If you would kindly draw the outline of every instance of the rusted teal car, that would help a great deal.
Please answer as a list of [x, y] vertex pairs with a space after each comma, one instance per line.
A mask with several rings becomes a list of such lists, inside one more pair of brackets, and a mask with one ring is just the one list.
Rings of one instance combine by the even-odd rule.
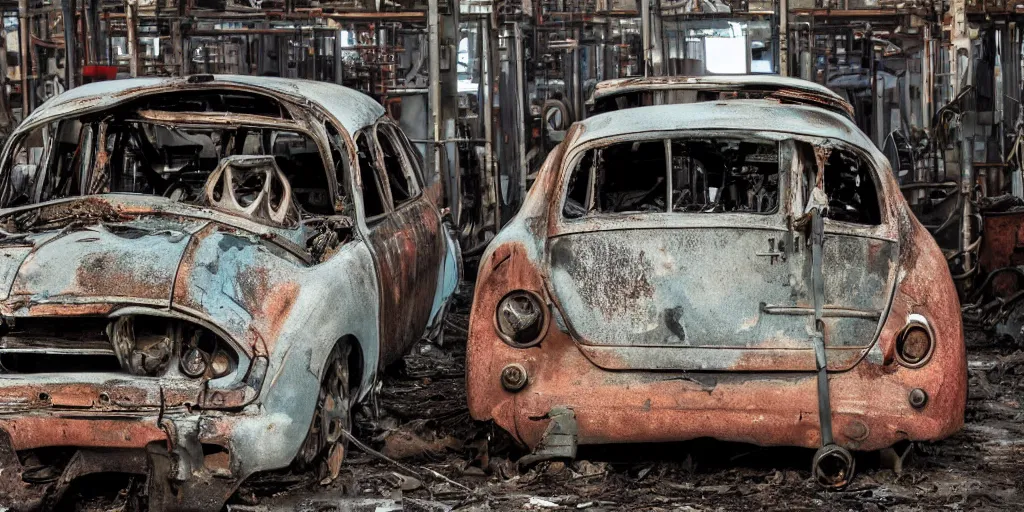
[[381, 368], [402, 356], [413, 343], [437, 329], [459, 277], [458, 251], [438, 205], [440, 185], [426, 181], [417, 151], [376, 102], [357, 92], [333, 84], [260, 77], [203, 75], [184, 78], [145, 78], [89, 84], [62, 94], [32, 113], [9, 138], [0, 158], [0, 506], [18, 510], [55, 505], [73, 479], [93, 472], [147, 473], [150, 509], [219, 510], [242, 481], [257, 472], [287, 468], [335, 476], [343, 457], [353, 405], [371, 396]]

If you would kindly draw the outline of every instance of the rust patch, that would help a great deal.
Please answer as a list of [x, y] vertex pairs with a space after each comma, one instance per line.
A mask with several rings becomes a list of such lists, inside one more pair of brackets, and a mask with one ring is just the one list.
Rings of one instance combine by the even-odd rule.
[[114, 306], [107, 304], [53, 304], [48, 303], [29, 305], [28, 314], [31, 316], [104, 316], [113, 311]]
[[125, 259], [125, 255], [114, 253], [100, 253], [86, 256], [75, 273], [78, 289], [73, 291], [72, 295], [95, 295], [95, 290], [103, 290], [102, 295], [125, 297], [160, 299], [167, 299], [166, 283], [158, 281], [151, 275], [135, 275], [131, 270], [133, 261]]

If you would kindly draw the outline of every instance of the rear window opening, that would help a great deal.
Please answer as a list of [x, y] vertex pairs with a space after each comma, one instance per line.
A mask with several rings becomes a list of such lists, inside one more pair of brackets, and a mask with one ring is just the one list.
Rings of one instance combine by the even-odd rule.
[[[869, 164], [857, 154], [849, 150], [837, 147], [830, 150], [824, 161], [823, 174], [824, 191], [828, 199], [828, 207], [825, 212], [825, 218], [842, 222], [869, 225], [879, 225], [881, 221], [880, 207], [877, 186], [870, 170]], [[813, 145], [799, 141], [798, 145], [801, 161], [805, 163], [802, 174], [805, 205], [816, 182], [816, 162]]]
[[768, 214], [778, 211], [780, 192], [780, 142], [728, 137], [691, 137], [622, 142], [588, 150], [573, 170], [563, 213], [567, 218], [578, 218], [586, 215], [634, 212], [647, 213], [729, 213], [738, 212]]

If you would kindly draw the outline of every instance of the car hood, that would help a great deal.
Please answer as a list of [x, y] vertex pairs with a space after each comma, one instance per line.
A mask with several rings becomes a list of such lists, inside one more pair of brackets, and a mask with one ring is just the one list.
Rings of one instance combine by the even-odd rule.
[[[158, 209], [143, 210], [138, 203], [123, 203], [114, 197], [58, 203], [0, 213], [0, 225], [6, 230], [0, 241], [0, 311], [9, 316], [105, 315], [120, 307], [135, 306], [175, 310], [205, 320], [242, 337], [266, 317], [277, 318], [286, 311], [299, 287], [294, 281], [309, 262], [286, 248], [288, 242], [275, 243], [273, 233], [260, 233], [241, 228], [231, 217], [193, 211], [180, 207], [177, 215]], [[78, 212], [63, 220], [58, 213]], [[16, 230], [18, 223], [31, 229]]]

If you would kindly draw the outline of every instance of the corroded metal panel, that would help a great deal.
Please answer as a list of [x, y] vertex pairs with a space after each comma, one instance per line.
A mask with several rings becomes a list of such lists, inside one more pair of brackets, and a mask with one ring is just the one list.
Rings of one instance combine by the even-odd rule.
[[[37, 303], [56, 302], [129, 302], [168, 306], [176, 269], [192, 232], [203, 222], [165, 222], [151, 221], [103, 224], [98, 224], [58, 235], [37, 243], [21, 265], [10, 291], [9, 300]], [[12, 264], [11, 260], [3, 260], [3, 264]]]
[[429, 201], [421, 196], [388, 214], [369, 228], [368, 241], [373, 249], [377, 269], [380, 274], [382, 362], [391, 361], [402, 355], [424, 334], [423, 330], [430, 320], [447, 247], [441, 223], [437, 213]]

